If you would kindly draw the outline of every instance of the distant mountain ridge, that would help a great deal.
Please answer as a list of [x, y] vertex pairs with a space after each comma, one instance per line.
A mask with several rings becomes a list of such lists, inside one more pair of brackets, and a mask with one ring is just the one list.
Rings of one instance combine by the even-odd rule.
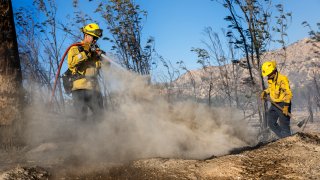
[[319, 71], [320, 59], [320, 55], [318, 51], [320, 50], [320, 42], [312, 42], [309, 38], [305, 38], [288, 46], [286, 49], [286, 53], [287, 59], [282, 58], [278, 58], [277, 55], [282, 53], [283, 55], [283, 50], [279, 50], [273, 51], [268, 53], [267, 59], [274, 59], [278, 60], [279, 69], [283, 74], [287, 75], [291, 82], [292, 88], [305, 86], [308, 82], [312, 81], [315, 72]]
[[[266, 53], [262, 55], [262, 62], [269, 60], [275, 59], [277, 63], [277, 67], [282, 74], [287, 75], [290, 81], [290, 85], [292, 89], [303, 88], [307, 86], [311, 83], [313, 83], [314, 74], [319, 74], [320, 60], [320, 42], [312, 42], [309, 38], [305, 38], [287, 46], [284, 52], [284, 49], [279, 49], [272, 51]], [[227, 68], [231, 73], [232, 64], [227, 64], [226, 67], [211, 66], [204, 69], [192, 70], [180, 76], [174, 83], [175, 89], [179, 89], [179, 92], [185, 95], [194, 96], [194, 95], [200, 98], [204, 98], [208, 97], [209, 81], [212, 80], [212, 88], [211, 96], [219, 96], [221, 87], [225, 85], [225, 82], [221, 81], [221, 77], [219, 74], [219, 68]], [[248, 75], [248, 70], [240, 67], [238, 71], [235, 75], [240, 77], [241, 82], [232, 82], [232, 78], [233, 74], [228, 74], [226, 78], [230, 80], [229, 84], [230, 83], [242, 83], [247, 79]], [[257, 75], [258, 71], [256, 69], [253, 73]], [[191, 88], [195, 86], [195, 89]]]

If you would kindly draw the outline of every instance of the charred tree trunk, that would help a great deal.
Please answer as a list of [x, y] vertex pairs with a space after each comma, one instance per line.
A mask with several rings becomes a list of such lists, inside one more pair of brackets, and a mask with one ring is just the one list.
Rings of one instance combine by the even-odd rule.
[[13, 144], [16, 133], [15, 125], [21, 120], [21, 116], [22, 90], [22, 77], [20, 65], [18, 49], [12, 7], [11, 0], [1, 0], [0, 3], [0, 141], [2, 148], [3, 146], [7, 147]]

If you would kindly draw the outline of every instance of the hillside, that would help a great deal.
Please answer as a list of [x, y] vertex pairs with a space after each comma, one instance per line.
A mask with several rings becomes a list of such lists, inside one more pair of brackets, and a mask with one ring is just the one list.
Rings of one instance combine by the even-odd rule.
[[314, 76], [313, 72], [319, 72], [320, 61], [320, 57], [319, 50], [320, 42], [315, 43], [306, 38], [306, 39], [301, 40], [288, 46], [286, 50], [286, 59], [283, 58], [284, 50], [277, 50], [273, 52], [267, 54], [264, 59], [279, 59], [279, 63], [278, 63], [280, 71], [284, 74], [286, 74], [291, 81], [292, 88], [301, 87], [305, 86], [312, 81]]
[[[306, 38], [292, 44], [286, 47], [286, 51], [280, 49], [265, 53], [262, 57], [263, 62], [268, 60], [275, 59], [278, 65], [278, 69], [290, 79], [290, 85], [293, 90], [300, 88], [301, 89], [305, 87], [313, 81], [314, 73], [319, 71], [320, 61], [320, 57], [319, 52], [320, 42], [315, 43], [310, 41], [310, 39]], [[198, 98], [208, 98], [209, 81], [212, 77], [213, 85], [212, 96], [219, 96], [222, 94], [220, 90], [223, 86], [219, 72], [219, 69], [228, 70], [229, 74], [225, 75], [230, 81], [232, 83], [233, 74], [231, 74], [232, 70], [237, 64], [233, 67], [232, 64], [229, 64], [225, 67], [211, 66], [206, 69], [190, 70], [190, 73], [186, 73], [179, 77], [174, 83], [174, 89], [178, 89], [183, 94], [187, 96], [192, 96], [196, 94]], [[240, 67], [236, 73], [236, 74], [240, 79], [239, 83], [245, 83], [249, 75], [247, 70]], [[195, 90], [191, 89], [195, 85]], [[254, 74], [258, 73], [255, 69]], [[247, 90], [243, 89], [241, 90], [244, 92]]]

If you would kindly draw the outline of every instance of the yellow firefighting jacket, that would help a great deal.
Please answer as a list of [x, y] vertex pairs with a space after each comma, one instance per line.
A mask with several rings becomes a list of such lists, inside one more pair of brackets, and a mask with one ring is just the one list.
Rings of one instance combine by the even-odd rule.
[[267, 94], [269, 94], [272, 101], [275, 102], [279, 102], [290, 103], [293, 95], [292, 94], [289, 84], [289, 82], [288, 78], [284, 75], [282, 75], [278, 71], [273, 79], [268, 79], [268, 88], [264, 90]]
[[78, 46], [74, 46], [72, 47], [71, 47], [68, 53], [68, 67], [74, 76], [75, 75], [79, 77], [78, 79], [73, 82], [73, 86], [72, 90], [84, 89], [97, 90], [99, 91], [99, 87], [97, 79], [99, 68], [100, 70], [100, 63], [98, 63], [99, 59], [96, 53], [87, 53], [84, 51], [80, 52], [78, 48]]

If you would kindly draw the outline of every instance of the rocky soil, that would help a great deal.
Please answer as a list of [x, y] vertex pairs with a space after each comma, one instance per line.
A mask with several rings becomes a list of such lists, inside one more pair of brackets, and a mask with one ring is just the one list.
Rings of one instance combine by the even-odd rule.
[[260, 144], [255, 147], [239, 149], [234, 150], [230, 155], [203, 160], [194, 160], [168, 159], [158, 158], [135, 161], [129, 164], [110, 169], [108, 177], [112, 179], [316, 179], [320, 178], [320, 139], [319, 134], [299, 133], [291, 137], [267, 144]]
[[32, 163], [24, 162], [14, 167], [12, 163], [10, 168], [2, 166], [2, 171], [0, 179], [316, 179], [320, 178], [320, 133], [304, 133], [298, 132], [290, 137], [267, 143], [261, 143], [253, 147], [245, 147], [232, 150], [229, 155], [218, 157], [213, 156], [206, 159], [200, 160], [173, 159], [161, 158], [155, 158], [138, 160], [122, 164], [115, 164], [103, 162], [96, 164], [92, 164], [80, 165], [74, 164], [46, 167], [34, 166]]

